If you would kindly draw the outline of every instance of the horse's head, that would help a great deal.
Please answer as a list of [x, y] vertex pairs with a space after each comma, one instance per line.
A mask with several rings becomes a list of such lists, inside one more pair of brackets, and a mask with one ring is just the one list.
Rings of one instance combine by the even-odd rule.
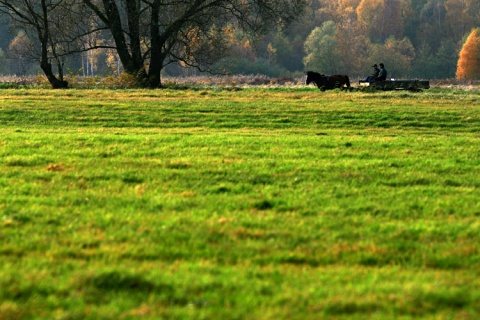
[[312, 82], [312, 78], [311, 73], [313, 72], [309, 71], [306, 73], [306, 85], [308, 85]]
[[308, 84], [313, 83], [319, 87], [325, 80], [326, 78], [326, 76], [322, 74], [320, 74], [316, 72], [311, 71], [307, 71], [306, 84], [306, 85], [310, 85]]
[[318, 83], [318, 82], [321, 77], [322, 76], [318, 73], [311, 71], [307, 71], [306, 76], [306, 85], [308, 85], [313, 82], [314, 83]]

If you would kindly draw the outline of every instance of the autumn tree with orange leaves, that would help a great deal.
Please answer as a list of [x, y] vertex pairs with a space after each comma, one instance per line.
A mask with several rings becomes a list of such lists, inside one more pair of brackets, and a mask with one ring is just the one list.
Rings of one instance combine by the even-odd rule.
[[460, 53], [458, 62], [457, 67], [456, 75], [457, 79], [469, 80], [480, 79], [480, 27], [472, 30], [465, 42]]

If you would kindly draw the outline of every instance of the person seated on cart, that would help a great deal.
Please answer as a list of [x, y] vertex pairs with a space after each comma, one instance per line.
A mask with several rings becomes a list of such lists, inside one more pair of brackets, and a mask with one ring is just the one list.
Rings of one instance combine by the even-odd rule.
[[375, 80], [379, 75], [380, 70], [377, 65], [378, 64], [374, 64], [372, 67], [374, 68], [374, 71], [372, 75], [368, 76], [365, 80], [367, 82], [371, 82], [375, 81]]
[[385, 81], [387, 77], [387, 71], [383, 63], [380, 63], [380, 68], [378, 76], [375, 79], [375, 81]]

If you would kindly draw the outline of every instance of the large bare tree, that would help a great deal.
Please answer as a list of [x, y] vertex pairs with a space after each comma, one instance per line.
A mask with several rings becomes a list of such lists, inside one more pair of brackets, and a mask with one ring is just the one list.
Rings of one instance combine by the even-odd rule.
[[228, 49], [223, 32], [225, 25], [232, 24], [248, 32], [257, 33], [266, 31], [270, 28], [290, 23], [303, 12], [307, 0], [80, 0], [90, 8], [110, 32], [115, 44], [116, 49], [126, 72], [136, 76], [140, 84], [154, 88], [161, 86], [161, 71], [168, 64], [174, 62], [180, 62], [185, 65], [205, 70], [224, 55]]
[[[78, 7], [74, 0], [0, 0], [0, 12], [8, 14], [11, 17], [14, 27], [23, 30], [28, 38], [31, 45], [28, 51], [29, 59], [39, 62], [42, 69], [53, 88], [64, 88], [68, 87], [68, 83], [64, 80], [63, 73], [63, 68], [65, 61], [65, 57], [71, 52], [69, 50], [78, 51], [78, 49], [73, 50], [73, 44], [77, 41], [72, 38], [71, 33], [79, 23], [78, 18], [84, 18], [75, 13], [74, 7]], [[54, 72], [54, 68], [52, 62], [57, 66], [57, 73]]]

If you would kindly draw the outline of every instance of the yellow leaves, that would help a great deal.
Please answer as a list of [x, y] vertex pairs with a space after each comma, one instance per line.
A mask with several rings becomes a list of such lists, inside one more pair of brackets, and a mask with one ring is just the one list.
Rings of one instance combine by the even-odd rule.
[[235, 41], [235, 29], [230, 25], [228, 25], [224, 28], [223, 33], [224, 31], [224, 35], [229, 43], [234, 43]]
[[[252, 50], [252, 47], [249, 40], [245, 38], [243, 40], [243, 45], [242, 45], [244, 50], [248, 51]], [[270, 43], [269, 46], [271, 47]]]
[[5, 319], [20, 319], [24, 317], [26, 313], [26, 310], [22, 307], [20, 303], [18, 303], [11, 301], [5, 300], [7, 301], [2, 301], [0, 304], [0, 320]]
[[273, 46], [270, 42], [267, 47], [267, 50], [269, 59], [269, 63], [274, 64], [276, 60], [277, 49], [273, 47]]
[[338, 21], [342, 19], [342, 17], [351, 17], [351, 15], [358, 6], [361, 0], [331, 0], [329, 1], [323, 1], [325, 2], [319, 10], [319, 15], [323, 17], [327, 20], [333, 20]]
[[28, 56], [30, 51], [31, 51], [32, 46], [32, 42], [30, 40], [27, 35], [22, 32], [21, 32], [14, 38], [10, 44], [8, 49], [9, 49], [10, 54], [12, 54], [18, 59], [24, 59]]
[[5, 227], [10, 227], [15, 225], [16, 223], [14, 219], [10, 217], [4, 217], [2, 220], [1, 225]]
[[358, 20], [366, 25], [373, 25], [377, 23], [377, 18], [380, 13], [384, 8], [384, 2], [381, 0], [362, 0], [356, 10], [357, 14]]
[[144, 195], [146, 191], [146, 186], [143, 184], [137, 184], [134, 189], [135, 190], [135, 194], [140, 197]]
[[476, 28], [478, 29], [473, 29], [464, 44], [460, 53], [459, 60], [458, 60], [456, 76], [459, 79], [467, 80], [480, 79], [480, 29]]
[[52, 164], [47, 165], [46, 170], [49, 171], [57, 172], [64, 171], [65, 169], [64, 165], [62, 163], [56, 164], [50, 163]]
[[127, 313], [127, 316], [130, 316], [135, 318], [140, 317], [146, 317], [158, 312], [159, 308], [161, 311], [162, 307], [163, 306], [158, 305], [154, 306], [150, 306], [144, 303], [139, 306], [135, 308], [134, 308]]

